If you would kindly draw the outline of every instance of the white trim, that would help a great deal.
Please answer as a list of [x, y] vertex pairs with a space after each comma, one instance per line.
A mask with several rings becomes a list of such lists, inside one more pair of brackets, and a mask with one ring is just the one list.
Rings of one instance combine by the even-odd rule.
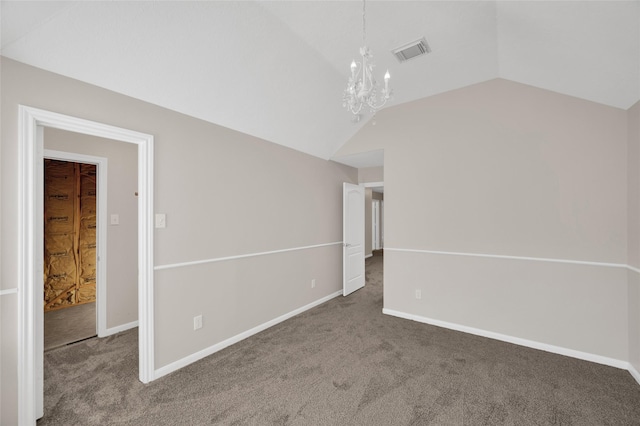
[[562, 259], [515, 256], [475, 253], [455, 252], [413, 249], [391, 248], [385, 247], [384, 250], [388, 251], [405, 252], [444, 255], [462, 256], [473, 257], [492, 258], [518, 260], [538, 261], [543, 262], [562, 263], [595, 266], [613, 267], [620, 268], [628, 268], [632, 270], [640, 272], [640, 271], [625, 264], [616, 263], [600, 262], [585, 261]]
[[17, 288], [14, 288], [10, 289], [0, 290], [0, 296], [8, 295], [12, 294], [16, 294], [18, 293], [18, 289]]
[[340, 290], [281, 316], [250, 329], [216, 344], [180, 359], [160, 368], [155, 371], [155, 378], [159, 378], [195, 362], [238, 342], [297, 315], [343, 294]]
[[629, 270], [637, 273], [640, 274], [640, 269], [637, 268], [630, 265], [626, 265], [626, 268], [629, 269]]
[[367, 255], [365, 255], [365, 259], [369, 258], [373, 256], [372, 252], [371, 254]]
[[366, 188], [371, 187], [380, 187], [384, 186], [384, 182], [383, 181], [381, 182], [366, 182], [358, 184]]
[[636, 381], [639, 385], [640, 383], [640, 372], [630, 363], [629, 362], [628, 370], [629, 372]]
[[37, 274], [34, 270], [39, 262], [34, 262], [35, 247], [33, 240], [33, 235], [36, 224], [34, 217], [35, 211], [34, 181], [36, 180], [37, 166], [35, 161], [37, 146], [37, 134], [36, 123], [29, 117], [26, 111], [19, 107], [19, 117], [18, 202], [18, 294], [19, 298], [18, 309], [18, 360], [23, 361], [18, 363], [18, 423], [22, 425], [36, 425], [36, 333], [36, 310], [34, 304], [35, 297], [34, 278]]
[[530, 340], [511, 336], [485, 330], [448, 322], [415, 315], [384, 308], [383, 311], [384, 314], [415, 321], [462, 332], [489, 338], [536, 349], [597, 363], [623, 369], [629, 369], [629, 363], [625, 361], [598, 355]]
[[125, 331], [133, 328], [138, 327], [138, 321], [134, 321], [129, 323], [124, 324], [114, 327], [109, 328], [104, 330], [104, 334], [98, 337], [105, 337]]
[[42, 182], [37, 181], [41, 175], [43, 158], [42, 127], [48, 127], [138, 144], [138, 187], [139, 195], [138, 233], [139, 349], [139, 377], [143, 384], [153, 380], [154, 365], [153, 352], [153, 224], [152, 216], [153, 200], [153, 136], [146, 134], [35, 108], [19, 105], [18, 142], [18, 260], [18, 357], [21, 361], [18, 367], [18, 422], [22, 425], [36, 424], [36, 393], [41, 391], [36, 385], [38, 367], [36, 363], [41, 361], [42, 357], [37, 358], [36, 329], [38, 323], [36, 313], [41, 310], [41, 291], [36, 291], [35, 284], [42, 275], [43, 266], [37, 251], [39, 234], [42, 230]]
[[43, 154], [44, 158], [88, 164], [93, 164], [97, 166], [96, 204], [97, 218], [96, 224], [97, 226], [97, 239], [96, 255], [97, 259], [96, 294], [96, 328], [98, 337], [105, 337], [107, 318], [106, 314], [107, 310], [107, 222], [108, 166], [108, 159], [104, 157], [93, 156], [70, 152], [66, 152], [54, 150], [44, 149]]
[[60, 151], [48, 149], [43, 149], [43, 157], [49, 159], [75, 162], [80, 163], [90, 164], [94, 164], [98, 165], [105, 162], [109, 162], [107, 158], [70, 152]]
[[290, 248], [270, 251], [253, 253], [208, 259], [170, 264], [161, 265], [155, 266], [154, 270], [160, 270], [169, 269], [202, 264], [218, 262], [239, 259], [267, 255], [296, 251], [342, 244], [342, 240], [338, 242], [335, 242]]

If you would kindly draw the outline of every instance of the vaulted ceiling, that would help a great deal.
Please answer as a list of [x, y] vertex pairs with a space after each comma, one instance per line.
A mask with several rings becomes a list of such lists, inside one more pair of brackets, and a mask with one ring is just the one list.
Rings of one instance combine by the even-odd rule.
[[[1, 53], [5, 57], [58, 73], [327, 159], [359, 130], [366, 120], [353, 124], [341, 101], [351, 62], [357, 55], [362, 39], [362, 3], [357, 1], [245, 1], [241, 2], [119, 1], [28, 2], [1, 1]], [[381, 78], [386, 68], [390, 70], [394, 95], [391, 106], [499, 77], [624, 109], [629, 108], [640, 99], [640, 1], [368, 1], [367, 6], [367, 37]], [[400, 64], [391, 53], [392, 49], [425, 36], [432, 50], [428, 55]]]

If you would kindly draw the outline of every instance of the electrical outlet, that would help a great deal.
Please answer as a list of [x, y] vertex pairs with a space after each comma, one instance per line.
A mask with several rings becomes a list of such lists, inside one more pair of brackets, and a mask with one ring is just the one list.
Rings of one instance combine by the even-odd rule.
[[415, 291], [415, 298], [417, 299], [421, 299], [421, 290], [417, 289]]
[[194, 330], [197, 330], [202, 328], [203, 324], [202, 319], [202, 315], [199, 315], [193, 318], [193, 322]]
[[315, 288], [316, 284], [316, 279], [312, 279], [311, 282], [311, 288]]

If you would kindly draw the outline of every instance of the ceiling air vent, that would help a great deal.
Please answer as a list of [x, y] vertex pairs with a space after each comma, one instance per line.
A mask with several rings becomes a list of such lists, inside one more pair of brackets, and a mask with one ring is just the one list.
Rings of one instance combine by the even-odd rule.
[[431, 52], [431, 50], [426, 42], [425, 38], [423, 38], [407, 44], [392, 51], [395, 56], [401, 63], [414, 58]]

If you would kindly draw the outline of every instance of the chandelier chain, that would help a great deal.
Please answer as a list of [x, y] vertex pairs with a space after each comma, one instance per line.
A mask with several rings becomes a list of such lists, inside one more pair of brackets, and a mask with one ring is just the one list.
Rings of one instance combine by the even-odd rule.
[[366, 0], [363, 0], [363, 10], [362, 14], [363, 26], [363, 46], [364, 46], [368, 45], [366, 43]]

